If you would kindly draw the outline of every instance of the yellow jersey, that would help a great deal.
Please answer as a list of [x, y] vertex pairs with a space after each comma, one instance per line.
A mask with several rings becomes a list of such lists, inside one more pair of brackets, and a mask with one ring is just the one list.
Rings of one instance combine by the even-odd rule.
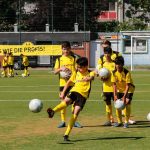
[[8, 65], [14, 65], [14, 57], [13, 56], [9, 56], [8, 59]]
[[103, 68], [107, 68], [110, 72], [110, 74], [109, 78], [105, 81], [103, 83], [103, 92], [113, 92], [113, 86], [111, 85], [113, 85], [111, 81], [111, 74], [114, 69], [115, 71], [115, 63], [113, 61], [109, 62], [106, 61], [103, 65]]
[[29, 61], [27, 56], [23, 56], [22, 60], [23, 58], [22, 63], [24, 66], [29, 66]]
[[135, 89], [135, 87], [133, 83], [133, 81], [131, 77], [131, 73], [126, 69], [124, 67], [122, 72], [118, 72], [117, 70], [114, 70], [111, 77], [111, 82], [116, 83], [117, 88], [117, 92], [121, 93], [125, 93], [124, 92], [126, 88], [126, 84], [129, 83], [132, 85], [129, 87], [129, 89], [128, 93], [133, 93]]
[[[98, 65], [102, 65], [107, 61], [105, 56], [103, 55], [102, 54], [98, 60]], [[113, 51], [111, 55], [111, 60], [114, 61], [115, 60], [117, 56], [121, 56], [121, 54], [119, 52]]]
[[[69, 69], [70, 71], [71, 69], [72, 74], [75, 70], [76, 71], [75, 65], [76, 67], [76, 61], [75, 57], [71, 56], [72, 55], [66, 56], [62, 55], [62, 56], [56, 59], [56, 63], [55, 64], [54, 69], [58, 69], [64, 66], [65, 67]], [[65, 79], [60, 76], [60, 81], [59, 79], [60, 85], [61, 86], [65, 86], [67, 81], [67, 79]]]
[[91, 86], [91, 81], [85, 82], [87, 81], [83, 81], [83, 80], [85, 77], [89, 77], [93, 76], [93, 78], [95, 74], [94, 71], [91, 71], [91, 72], [87, 70], [88, 71], [83, 74], [78, 71], [79, 72], [74, 72], [70, 78], [70, 79], [74, 84], [74, 85], [70, 91], [71, 92], [76, 92], [80, 93], [83, 97], [88, 98], [90, 92]]
[[2, 66], [5, 67], [8, 65], [8, 57], [6, 56], [5, 55], [2, 61]]

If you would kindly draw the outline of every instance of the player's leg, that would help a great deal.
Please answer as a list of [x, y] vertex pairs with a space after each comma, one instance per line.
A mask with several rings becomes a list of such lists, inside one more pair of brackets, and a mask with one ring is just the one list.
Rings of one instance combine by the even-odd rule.
[[111, 126], [112, 122], [114, 122], [114, 120], [112, 112], [112, 108], [111, 101], [113, 94], [112, 92], [104, 92], [103, 95], [104, 100], [106, 105], [105, 108], [107, 119], [107, 120], [104, 124], [104, 126]]
[[7, 77], [8, 73], [8, 69], [6, 65], [4, 68], [3, 66], [4, 73], [4, 77]]
[[129, 120], [129, 119], [131, 115], [131, 104], [133, 93], [128, 93], [127, 95], [126, 102], [126, 106], [124, 110], [124, 115], [125, 119], [124, 128], [128, 128]]
[[[65, 108], [61, 110], [60, 113], [61, 119], [61, 123], [57, 126], [58, 128], [62, 128], [66, 126], [66, 121], [65, 123], [66, 119], [66, 108]], [[70, 91], [71, 87], [69, 87], [65, 93], [65, 97], [69, 91]], [[61, 91], [59, 92], [62, 92], [64, 87], [65, 86], [61, 86], [59, 90]]]
[[72, 92], [69, 96], [71, 97], [69, 98], [73, 100], [72, 101], [75, 107], [74, 106], [74, 110], [72, 114], [73, 114], [71, 117], [71, 118], [67, 127], [67, 129], [64, 135], [64, 140], [67, 141], [68, 141], [69, 135], [71, 131], [73, 126], [74, 126], [74, 122], [75, 123], [80, 112], [83, 108], [86, 102], [86, 98], [85, 98], [80, 94], [76, 92]]
[[123, 125], [122, 122], [122, 110], [116, 109], [116, 115], [117, 121], [114, 125], [115, 127], [119, 127]]
[[[80, 123], [76, 121], [74, 124], [74, 127], [81, 128], [83, 127]], [[71, 106], [72, 109], [72, 112], [74, 112], [74, 104], [72, 104], [72, 108]]]
[[68, 140], [69, 136], [69, 135], [76, 121], [80, 111], [81, 111], [81, 107], [79, 106], [75, 106], [74, 111], [71, 117], [67, 127], [66, 131], [64, 135], [64, 141], [68, 141], [69, 139]]
[[65, 97], [65, 99], [55, 107], [52, 109], [53, 108], [49, 108], [48, 107], [47, 112], [49, 116], [49, 118], [52, 118], [56, 112], [58, 112], [63, 109], [66, 108], [70, 103], [71, 105], [71, 99], [67, 97]]

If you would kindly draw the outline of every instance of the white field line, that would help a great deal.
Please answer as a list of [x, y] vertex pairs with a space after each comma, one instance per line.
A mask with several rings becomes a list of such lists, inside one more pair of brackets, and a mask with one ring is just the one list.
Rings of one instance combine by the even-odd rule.
[[[18, 100], [12, 100], [9, 99], [5, 100], [0, 100], [0, 102], [13, 102], [11, 101], [20, 102], [28, 102], [31, 100], [20, 100], [22, 99]], [[103, 102], [103, 100], [99, 99], [98, 100], [94, 99], [96, 100], [88, 99], [87, 102]], [[150, 102], [149, 100], [134, 100], [132, 101], [141, 102]], [[58, 99], [54, 99], [56, 100], [41, 100], [43, 101], [47, 101], [56, 102], [59, 101], [57, 102], [61, 101]]]
[[[60, 86], [56, 84], [54, 85], [0, 85], [0, 88], [4, 88], [7, 87], [5, 88], [11, 87], [9, 88], [14, 87], [58, 87]], [[141, 85], [145, 86], [149, 86], [150, 84], [134, 84], [136, 85], [140, 85], [143, 86]], [[94, 84], [93, 86], [97, 86], [101, 87], [102, 86], [101, 82], [99, 85]]]
[[[7, 91], [9, 90], [5, 91], [7, 90], [3, 91], [0, 91], [0, 93], [56, 93], [60, 92], [56, 90], [54, 91], [48, 90], [50, 91], [43, 90], [45, 91], [30, 91], [32, 90], [28, 91], [23, 90], [17, 91], [13, 91], [15, 90]], [[133, 93], [149, 93], [150, 91], [136, 91]], [[94, 93], [101, 93], [101, 90], [97, 91], [91, 91], [90, 95], [91, 94]]]

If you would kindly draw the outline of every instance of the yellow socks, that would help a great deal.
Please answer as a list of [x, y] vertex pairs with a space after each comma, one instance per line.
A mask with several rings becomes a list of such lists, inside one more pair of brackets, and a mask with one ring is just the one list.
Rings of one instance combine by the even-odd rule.
[[117, 109], [116, 110], [116, 115], [118, 123], [122, 123], [122, 111]]
[[65, 133], [65, 135], [69, 135], [72, 129], [72, 127], [73, 127], [75, 122], [77, 118], [77, 115], [73, 114], [72, 115], [72, 116], [69, 122], [67, 129]]
[[124, 110], [125, 122], [126, 123], [128, 123], [131, 112], [131, 106], [130, 105], [126, 105], [125, 109]]
[[111, 121], [113, 119], [112, 112], [112, 106], [110, 105], [106, 105], [106, 114], [109, 121]]
[[61, 121], [64, 122], [65, 122], [66, 116], [66, 109], [65, 107], [62, 111], [61, 109]]
[[67, 106], [66, 102], [62, 102], [56, 106], [53, 110], [56, 112], [57, 112], [67, 107]]

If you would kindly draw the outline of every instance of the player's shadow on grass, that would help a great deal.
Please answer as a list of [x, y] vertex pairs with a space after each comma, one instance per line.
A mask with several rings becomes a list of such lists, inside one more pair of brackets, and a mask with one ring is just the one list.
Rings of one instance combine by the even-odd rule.
[[86, 125], [84, 126], [83, 124], [83, 128], [86, 127], [103, 127], [103, 125]]
[[84, 141], [88, 141], [95, 140], [93, 141], [98, 140], [115, 140], [120, 139], [118, 140], [123, 139], [125, 139], [138, 140], [146, 137], [103, 137], [105, 138], [101, 137], [97, 137], [99, 138], [92, 138], [84, 139], [76, 140], [72, 140], [72, 142], [79, 142]]
[[131, 128], [145, 128], [150, 127], [150, 122], [148, 121], [136, 121], [136, 124], [134, 125], [130, 125]]

